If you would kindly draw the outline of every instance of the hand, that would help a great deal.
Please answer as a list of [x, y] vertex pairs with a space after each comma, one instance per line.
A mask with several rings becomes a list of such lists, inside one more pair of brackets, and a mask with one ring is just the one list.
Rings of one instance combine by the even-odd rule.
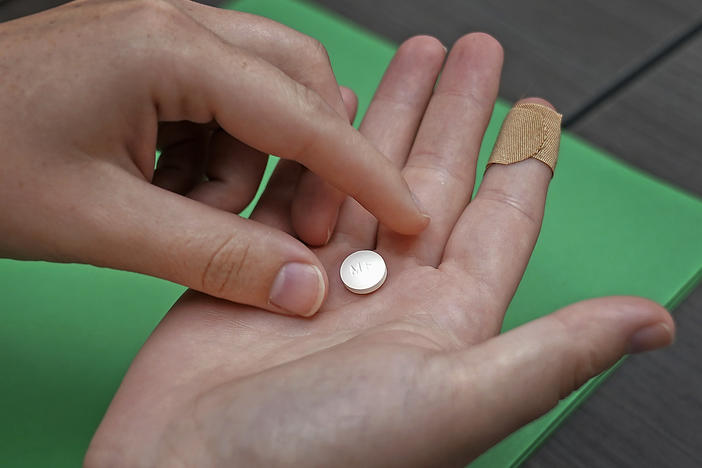
[[[390, 228], [409, 235], [421, 231], [429, 221], [416, 206], [399, 170], [349, 124], [338, 86], [323, 48], [314, 40], [274, 22], [247, 14], [215, 9], [184, 0], [138, 0], [115, 2], [80, 0], [40, 14], [0, 25], [0, 140], [3, 146], [0, 178], [0, 257], [86, 263], [141, 272], [177, 282], [216, 296], [279, 312], [306, 315], [313, 314], [325, 295], [327, 278], [317, 257], [297, 239], [235, 215], [253, 198], [269, 152], [305, 164], [312, 172], [302, 171], [290, 215], [303, 242], [320, 245], [327, 241], [344, 197], [339, 190], [350, 193]], [[157, 142], [163, 153], [156, 171], [153, 164]]]
[[[601, 298], [578, 303], [497, 337], [504, 314], [523, 273], [539, 231], [551, 170], [534, 159], [507, 166], [494, 165], [488, 170], [475, 199], [470, 202], [479, 146], [496, 98], [503, 51], [495, 40], [483, 34], [470, 34], [454, 44], [434, 93], [432, 88], [444, 61], [444, 49], [434, 38], [416, 37], [403, 44], [392, 61], [362, 124], [362, 132], [394, 160], [432, 217], [431, 225], [417, 237], [401, 236], [377, 226], [373, 218], [350, 198], [343, 205], [337, 230], [329, 244], [315, 251], [331, 274], [329, 298], [318, 315], [310, 320], [272, 315], [188, 291], [153, 333], [133, 363], [92, 442], [86, 457], [86, 466], [463, 466], [507, 434], [547, 411], [572, 390], [617, 361], [625, 353], [657, 348], [671, 342], [674, 325], [666, 310], [647, 300], [630, 297]], [[336, 275], [341, 260], [352, 250], [374, 248], [385, 257], [389, 270], [385, 286], [367, 297], [346, 292]], [[294, 180], [295, 167], [286, 164], [277, 174], [278, 190], [268, 193], [255, 213], [255, 218], [291, 231], [285, 180]]]

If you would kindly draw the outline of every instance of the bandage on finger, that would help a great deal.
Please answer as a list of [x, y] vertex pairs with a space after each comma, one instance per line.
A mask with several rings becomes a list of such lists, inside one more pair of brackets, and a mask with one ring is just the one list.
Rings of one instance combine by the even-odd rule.
[[511, 109], [504, 121], [490, 157], [487, 164], [487, 169], [493, 164], [513, 164], [531, 158], [539, 160], [548, 165], [554, 172], [557, 160], [560, 140], [560, 127], [562, 115], [543, 105], [534, 103], [520, 103]]

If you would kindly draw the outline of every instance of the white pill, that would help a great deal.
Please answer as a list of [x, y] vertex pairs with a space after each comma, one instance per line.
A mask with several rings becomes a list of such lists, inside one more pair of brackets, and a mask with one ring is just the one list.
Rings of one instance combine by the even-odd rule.
[[383, 259], [378, 253], [368, 250], [360, 250], [349, 255], [342, 263], [340, 269], [340, 274], [342, 281], [348, 290], [357, 294], [368, 294], [376, 290], [382, 286], [386, 279], [387, 275], [387, 270], [386, 265]]

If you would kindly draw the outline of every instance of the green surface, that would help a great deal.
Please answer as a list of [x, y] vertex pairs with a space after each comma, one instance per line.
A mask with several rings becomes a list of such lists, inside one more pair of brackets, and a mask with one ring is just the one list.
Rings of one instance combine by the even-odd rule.
[[[184, 288], [140, 275], [76, 265], [59, 265], [1, 260], [0, 265], [0, 415], [0, 467], [78, 466], [91, 436], [136, 351]], [[511, 328], [577, 300], [608, 294], [638, 294], [673, 307], [700, 277], [702, 264], [702, 203], [621, 164], [567, 133], [562, 139], [561, 158], [550, 192], [543, 230], [533, 258], [506, 317], [505, 328]], [[239, 9], [268, 16], [318, 38], [328, 47], [339, 82], [352, 87], [359, 95], [359, 114], [364, 112], [395, 47], [334, 16], [301, 3], [279, 0], [246, 0], [235, 5]], [[513, 466], [523, 460], [602, 379], [594, 379], [551, 412], [506, 439], [472, 464], [481, 467]], [[508, 106], [500, 101], [497, 105], [481, 154], [482, 167]]]

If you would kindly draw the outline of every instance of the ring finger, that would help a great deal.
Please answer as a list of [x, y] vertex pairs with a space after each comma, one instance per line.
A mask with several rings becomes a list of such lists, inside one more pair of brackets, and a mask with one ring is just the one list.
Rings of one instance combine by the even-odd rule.
[[[497, 333], [501, 326], [504, 313], [512, 298], [523, 275], [541, 228], [547, 191], [553, 172], [548, 165], [534, 158], [530, 158], [514, 164], [492, 164], [487, 171], [476, 196], [458, 220], [446, 247], [440, 268], [446, 272], [456, 277], [460, 284], [467, 284], [470, 279], [481, 285], [484, 294], [478, 307], [473, 303], [472, 310], [479, 310], [484, 315], [479, 322], [486, 324], [484, 338]], [[527, 132], [523, 123], [513, 121], [511, 125], [519, 126], [506, 129], [524, 136]], [[519, 102], [536, 104], [553, 109], [549, 103], [537, 98], [530, 98]], [[557, 147], [560, 129], [547, 137]]]

